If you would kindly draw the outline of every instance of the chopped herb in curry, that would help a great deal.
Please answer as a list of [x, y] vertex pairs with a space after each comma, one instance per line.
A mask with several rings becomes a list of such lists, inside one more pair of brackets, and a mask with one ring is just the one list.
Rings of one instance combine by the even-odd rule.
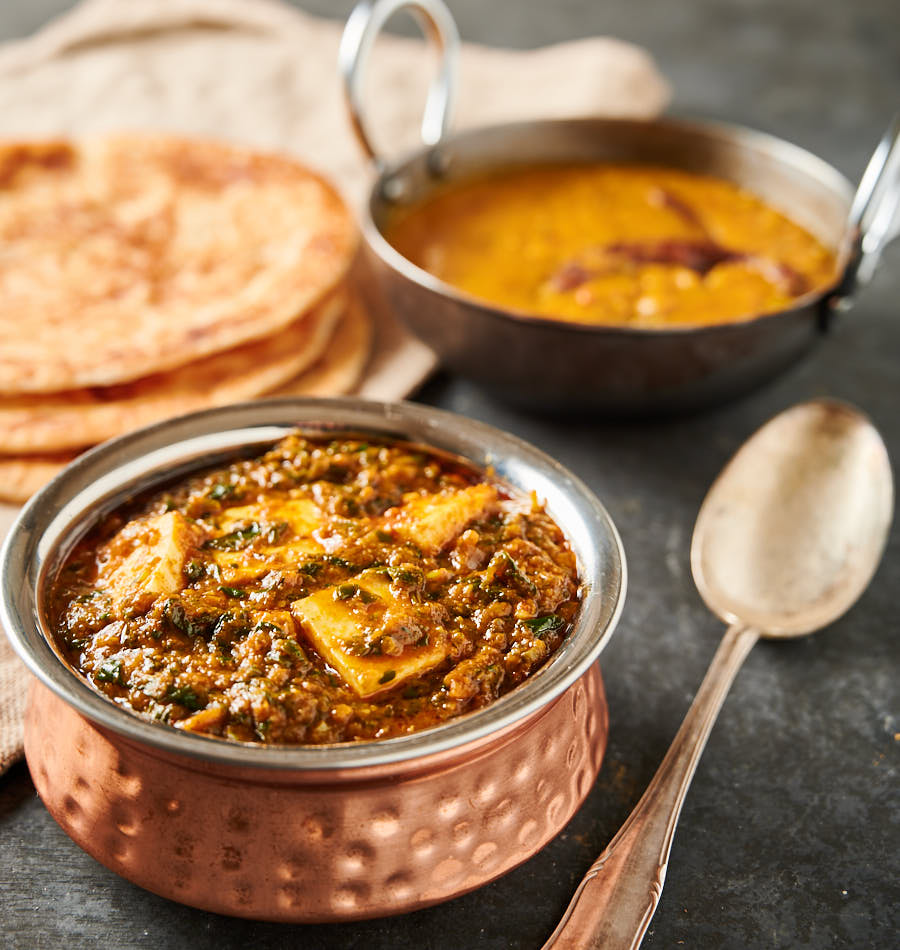
[[569, 632], [580, 602], [575, 559], [560, 529], [538, 503], [463, 463], [406, 443], [347, 440], [316, 441], [292, 434], [259, 458], [243, 460], [144, 498], [109, 516], [77, 546], [58, 574], [49, 599], [55, 633], [71, 664], [98, 690], [141, 716], [192, 731], [244, 742], [315, 744], [385, 738], [426, 728], [485, 705], [523, 681], [550, 656]]

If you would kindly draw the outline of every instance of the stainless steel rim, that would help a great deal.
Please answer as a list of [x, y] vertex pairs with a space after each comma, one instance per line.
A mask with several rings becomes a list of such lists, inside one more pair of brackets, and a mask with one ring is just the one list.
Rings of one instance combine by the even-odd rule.
[[[520, 439], [471, 419], [424, 406], [345, 399], [277, 399], [208, 410], [151, 426], [106, 443], [77, 459], [32, 499], [15, 522], [0, 555], [0, 620], [20, 657], [41, 682], [89, 719], [127, 738], [167, 752], [223, 765], [322, 772], [398, 763], [447, 751], [504, 729], [546, 705], [576, 681], [597, 658], [617, 624], [624, 603], [626, 567], [621, 541], [609, 515], [587, 486], [552, 458]], [[400, 436], [465, 456], [480, 466], [493, 465], [498, 475], [513, 484], [536, 490], [566, 533], [577, 556], [585, 590], [582, 608], [572, 633], [550, 662], [519, 688], [484, 709], [423, 732], [392, 739], [324, 747], [260, 747], [191, 734], [138, 718], [95, 691], [66, 665], [53, 647], [40, 607], [47, 582], [60, 559], [91, 524], [130, 495], [190, 471], [226, 460], [242, 448], [265, 445], [297, 427], [316, 432], [361, 431]]]
[[[391, 182], [409, 165], [422, 156], [428, 156], [428, 167], [439, 169], [445, 165], [445, 155], [453, 146], [483, 135], [536, 126], [545, 127], [548, 138], [554, 136], [554, 129], [576, 126], [603, 128], [648, 125], [738, 144], [772, 154], [780, 161], [804, 172], [845, 198], [849, 214], [854, 189], [848, 179], [832, 166], [811, 152], [768, 133], [729, 123], [674, 119], [648, 120], [576, 118], [487, 126], [449, 136], [431, 148], [419, 149], [401, 158], [381, 173], [373, 186], [363, 214], [362, 231], [368, 245], [383, 263], [413, 283], [469, 307], [475, 306], [484, 313], [498, 320], [527, 325], [551, 327], [561, 332], [590, 335], [599, 333], [644, 338], [685, 334], [744, 326], [780, 316], [785, 310], [749, 315], [744, 318], [714, 325], [683, 325], [661, 328], [641, 328], [612, 325], [581, 324], [502, 307], [469, 295], [414, 264], [389, 243], [375, 222], [374, 209], [391, 189]], [[793, 301], [790, 309], [800, 309], [828, 297], [843, 280], [852, 248], [853, 235], [848, 227], [838, 252], [839, 272], [829, 287], [812, 291]], [[503, 165], [503, 155], [497, 159], [498, 168]]]

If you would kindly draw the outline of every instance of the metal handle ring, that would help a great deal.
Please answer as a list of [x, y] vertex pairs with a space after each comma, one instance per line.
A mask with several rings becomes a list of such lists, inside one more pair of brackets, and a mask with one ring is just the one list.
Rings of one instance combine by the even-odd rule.
[[853, 242], [853, 254], [833, 305], [838, 309], [847, 309], [856, 290], [871, 280], [884, 249], [900, 232], [900, 222], [897, 213], [900, 206], [900, 111], [894, 117], [875, 150], [861, 178], [849, 212], [847, 228]]
[[427, 39], [437, 46], [440, 56], [439, 70], [429, 89], [421, 127], [421, 137], [427, 146], [437, 145], [447, 132], [455, 98], [457, 69], [460, 43], [459, 34], [451, 13], [442, 0], [362, 0], [352, 11], [345, 26], [339, 49], [339, 67], [344, 83], [345, 97], [352, 128], [363, 150], [380, 172], [388, 163], [376, 150], [365, 126], [361, 97], [362, 75], [374, 41], [390, 17], [397, 11], [408, 10], [414, 15]]

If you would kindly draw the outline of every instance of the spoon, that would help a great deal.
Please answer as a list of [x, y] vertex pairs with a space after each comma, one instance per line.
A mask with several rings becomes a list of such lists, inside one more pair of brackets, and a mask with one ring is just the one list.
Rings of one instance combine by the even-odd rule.
[[697, 764], [728, 690], [745, 657], [759, 637], [788, 638], [810, 633], [839, 618], [865, 590], [880, 560], [892, 516], [893, 490], [889, 458], [878, 432], [864, 416], [845, 404], [822, 400], [798, 405], [776, 416], [745, 443], [714, 482], [699, 512], [692, 540], [691, 563], [695, 583], [707, 606], [729, 626], [692, 704], [661, 765], [630, 816], [582, 880], [562, 919], [543, 950], [631, 949], [639, 947], [660, 898], [676, 823]]

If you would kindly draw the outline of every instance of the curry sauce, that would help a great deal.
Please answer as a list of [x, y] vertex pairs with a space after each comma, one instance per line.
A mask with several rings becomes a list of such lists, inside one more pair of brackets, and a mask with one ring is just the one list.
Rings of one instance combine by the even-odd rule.
[[809, 291], [825, 288], [836, 279], [836, 257], [811, 234], [749, 192], [725, 180], [673, 169], [634, 165], [557, 164], [504, 170], [453, 184], [420, 203], [398, 211], [385, 232], [389, 242], [410, 261], [471, 296], [517, 312], [591, 324], [653, 328], [720, 323], [783, 309]]
[[63, 563], [49, 594], [49, 615], [59, 646], [70, 663], [92, 686], [123, 707], [178, 728], [239, 741], [316, 744], [384, 738], [430, 727], [491, 702], [539, 668], [565, 638], [579, 609], [579, 583], [574, 556], [560, 529], [536, 500], [458, 460], [412, 444], [354, 439], [317, 440], [292, 434], [260, 457], [241, 460], [140, 500], [106, 518], [81, 541]]

